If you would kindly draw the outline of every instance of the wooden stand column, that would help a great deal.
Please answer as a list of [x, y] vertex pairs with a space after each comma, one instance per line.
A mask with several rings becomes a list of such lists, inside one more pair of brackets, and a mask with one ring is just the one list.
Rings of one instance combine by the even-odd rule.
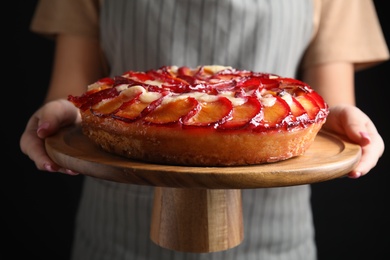
[[242, 210], [241, 189], [225, 189], [179, 188], [175, 188], [155, 187], [154, 202], [151, 223], [151, 231], [150, 235], [153, 242], [162, 247], [178, 251], [199, 253], [220, 251], [229, 249], [238, 245], [242, 242], [244, 236], [243, 227]]

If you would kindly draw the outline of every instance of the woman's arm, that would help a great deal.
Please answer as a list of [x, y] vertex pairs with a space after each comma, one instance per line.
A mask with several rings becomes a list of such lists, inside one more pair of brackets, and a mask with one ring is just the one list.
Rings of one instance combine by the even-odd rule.
[[95, 39], [81, 36], [62, 35], [58, 35], [56, 39], [56, 49], [51, 80], [44, 105], [40, 108], [31, 116], [21, 137], [20, 142], [20, 149], [34, 161], [38, 169], [54, 172], [58, 171], [70, 174], [76, 174], [68, 169], [64, 169], [52, 161], [46, 152], [44, 144], [44, 139], [49, 136], [55, 134], [62, 127], [76, 123], [80, 121], [80, 115], [78, 109], [66, 99], [69, 94], [78, 95], [85, 92], [87, 85], [95, 81], [99, 78], [103, 76], [104, 70], [99, 43]]
[[99, 43], [96, 39], [82, 36], [64, 35], [58, 35], [56, 39], [56, 48], [53, 66], [52, 77], [45, 102], [62, 98], [67, 98], [68, 94], [79, 95], [85, 92], [87, 86], [105, 75], [105, 64]]
[[330, 63], [326, 63], [308, 68], [303, 71], [303, 81], [307, 83], [311, 86], [323, 97], [330, 107], [337, 105], [344, 104], [355, 105], [354, 76], [354, 68], [353, 64], [344, 62], [334, 62]]

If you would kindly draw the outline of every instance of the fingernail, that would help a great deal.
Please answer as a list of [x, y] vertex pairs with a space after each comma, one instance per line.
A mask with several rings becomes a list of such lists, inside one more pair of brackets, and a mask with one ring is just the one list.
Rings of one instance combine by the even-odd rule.
[[366, 139], [366, 140], [370, 141], [371, 139], [368, 133], [364, 132], [359, 132], [362, 138]]
[[356, 179], [360, 178], [362, 175], [362, 173], [360, 172], [353, 172], [355, 173], [350, 173], [348, 176], [349, 178]]
[[45, 169], [50, 172], [56, 172], [56, 171], [52, 166], [51, 164], [47, 163], [45, 163], [44, 166]]
[[73, 175], [77, 175], [80, 173], [71, 170], [69, 169], [62, 168], [58, 169], [58, 172], [65, 174], [75, 176]]
[[44, 130], [48, 129], [49, 125], [49, 123], [45, 122], [46, 123], [42, 123], [42, 124], [38, 126], [37, 132], [38, 134], [43, 130]]
[[71, 170], [69, 169], [62, 168], [56, 169], [50, 164], [49, 163], [45, 163], [44, 166], [45, 169], [50, 172], [58, 172], [63, 173], [69, 175], [79, 175], [79, 173]]
[[79, 173], [71, 170], [69, 169], [65, 169], [65, 172], [66, 174], [76, 176], [74, 175], [79, 175]]

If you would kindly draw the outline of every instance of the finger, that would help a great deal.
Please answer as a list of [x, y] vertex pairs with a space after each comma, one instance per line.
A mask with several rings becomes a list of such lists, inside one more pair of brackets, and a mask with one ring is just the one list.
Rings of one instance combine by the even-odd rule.
[[337, 120], [339, 127], [339, 131], [348, 137], [351, 141], [360, 145], [365, 145], [370, 142], [370, 138], [368, 132], [372, 130], [368, 127], [371, 122], [370, 118], [358, 108], [353, 106], [340, 106], [341, 111], [340, 109], [337, 114], [338, 120]]
[[[37, 134], [36, 128], [31, 126], [31, 123], [30, 126], [27, 126], [26, 129], [22, 135], [20, 141], [20, 145], [22, 152], [28, 156], [35, 163], [36, 167], [40, 170], [48, 170], [45, 168], [45, 164], [55, 164], [49, 157], [46, 152], [44, 148], [44, 140], [40, 138]], [[38, 118], [33, 120], [38, 121]]]
[[385, 147], [384, 142], [373, 123], [371, 121], [365, 125], [366, 129], [360, 133], [362, 141], [360, 143], [362, 149], [362, 153], [361, 158], [358, 164], [355, 168], [348, 176], [352, 178], [357, 178], [366, 174], [373, 168], [377, 165], [379, 158], [383, 155]]
[[65, 100], [59, 100], [45, 104], [45, 109], [42, 109], [39, 117], [37, 133], [39, 137], [44, 138], [58, 132], [60, 128], [74, 123], [78, 121], [79, 114], [73, 105], [69, 102]]
[[348, 176], [352, 178], [357, 178], [365, 175], [372, 169], [376, 166], [379, 160], [382, 156], [385, 148], [383, 139], [381, 138], [379, 134], [370, 134], [370, 143], [363, 146], [362, 147], [362, 153], [361, 158], [359, 162], [355, 168]]
[[374, 124], [368, 116], [358, 108], [353, 106], [339, 106], [332, 110], [329, 116], [329, 123], [328, 127], [333, 131], [348, 138], [352, 142], [361, 146], [362, 150], [361, 158], [356, 167], [347, 176], [351, 178], [358, 178], [368, 173], [371, 169], [375, 167], [379, 159], [382, 155], [384, 151], [384, 143]]
[[22, 136], [20, 141], [23, 153], [24, 153], [34, 162], [37, 169], [39, 170], [51, 172], [59, 172], [64, 173], [70, 175], [78, 175], [79, 173], [75, 171], [68, 169], [64, 168], [53, 161], [48, 155], [45, 149], [44, 139], [38, 138], [36, 131], [29, 131], [25, 132]]

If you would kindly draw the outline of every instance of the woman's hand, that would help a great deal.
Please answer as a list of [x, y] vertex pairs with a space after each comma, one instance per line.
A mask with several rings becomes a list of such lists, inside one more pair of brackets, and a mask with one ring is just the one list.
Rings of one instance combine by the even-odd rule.
[[379, 159], [383, 154], [385, 148], [383, 139], [378, 132], [374, 124], [368, 116], [358, 108], [352, 105], [338, 105], [331, 108], [327, 121], [324, 126], [324, 129], [345, 137], [354, 143], [359, 144], [362, 149], [362, 155], [360, 160], [356, 167], [347, 176], [351, 178], [358, 178], [368, 173], [371, 169], [375, 167]]
[[78, 173], [69, 169], [65, 169], [51, 160], [46, 151], [45, 146], [45, 138], [58, 132], [63, 127], [81, 122], [80, 115], [78, 109], [71, 103], [64, 99], [61, 99], [53, 101], [47, 103], [37, 110], [30, 118], [23, 133], [21, 134], [20, 145], [21, 151], [34, 161], [36, 166], [39, 170], [43, 170], [51, 172], [60, 172], [72, 175], [77, 175]]

